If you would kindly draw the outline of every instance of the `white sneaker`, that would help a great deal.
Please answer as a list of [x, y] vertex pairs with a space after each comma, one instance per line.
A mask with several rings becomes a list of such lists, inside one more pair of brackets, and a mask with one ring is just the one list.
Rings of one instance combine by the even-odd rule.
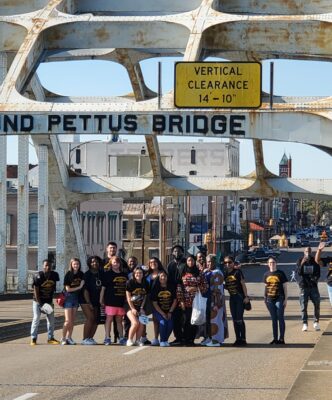
[[94, 338], [89, 338], [89, 342], [90, 340], [91, 344], [96, 345], [98, 344], [95, 340]]
[[126, 346], [134, 346], [135, 344], [132, 340], [128, 339], [126, 343]]
[[64, 338], [62, 338], [60, 342], [61, 345], [67, 345], [68, 344], [66, 339]]
[[315, 331], [320, 331], [320, 327], [318, 322], [314, 322], [313, 325], [313, 329], [314, 327]]
[[308, 329], [308, 325], [305, 323], [304, 322], [302, 329], [303, 332], [306, 332]]
[[155, 338], [151, 341], [151, 346], [159, 346], [160, 344], [159, 340]]
[[71, 338], [67, 338], [67, 344], [72, 345], [76, 345], [76, 342]]
[[211, 342], [211, 339], [210, 338], [206, 338], [199, 344], [202, 346], [207, 346], [207, 344]]
[[167, 342], [160, 342], [160, 347], [168, 347], [167, 344]]

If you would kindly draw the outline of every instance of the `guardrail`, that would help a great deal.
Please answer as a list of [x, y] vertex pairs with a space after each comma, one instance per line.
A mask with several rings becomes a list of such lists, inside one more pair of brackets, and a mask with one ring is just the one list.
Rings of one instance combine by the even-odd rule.
[[[14, 293], [18, 291], [18, 282], [17, 269], [7, 269], [6, 282], [5, 288], [7, 293], [10, 292]], [[28, 270], [27, 283], [27, 287], [28, 291], [32, 291], [33, 277], [37, 272], [36, 270]]]

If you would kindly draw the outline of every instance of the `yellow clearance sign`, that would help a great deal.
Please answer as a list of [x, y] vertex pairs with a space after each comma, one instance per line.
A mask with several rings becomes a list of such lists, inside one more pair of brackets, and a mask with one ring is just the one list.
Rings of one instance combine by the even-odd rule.
[[181, 108], [259, 108], [261, 105], [261, 64], [257, 62], [179, 62], [175, 64], [175, 89], [174, 102], [176, 107]]

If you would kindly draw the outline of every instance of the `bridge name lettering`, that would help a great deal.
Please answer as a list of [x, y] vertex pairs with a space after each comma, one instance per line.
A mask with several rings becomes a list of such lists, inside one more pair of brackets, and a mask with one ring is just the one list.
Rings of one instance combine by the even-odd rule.
[[245, 114], [225, 113], [206, 114], [202, 113], [162, 113], [137, 113], [133, 114], [117, 113], [89, 114], [85, 113], [75, 114], [0, 114], [0, 134], [5, 135], [28, 134], [71, 134], [75, 133], [82, 134], [147, 134], [151, 133], [177, 135], [197, 135], [218, 136], [220, 135], [245, 137], [247, 130], [247, 117]]

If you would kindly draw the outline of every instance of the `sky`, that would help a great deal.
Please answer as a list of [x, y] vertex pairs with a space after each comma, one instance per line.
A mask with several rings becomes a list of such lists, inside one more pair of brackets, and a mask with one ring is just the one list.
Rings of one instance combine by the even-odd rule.
[[[41, 64], [37, 71], [39, 77], [42, 83], [48, 90], [61, 95], [84, 96], [93, 96], [122, 95], [132, 91], [126, 70], [118, 64], [107, 61], [95, 60], [93, 61], [58, 62]], [[332, 96], [332, 63], [322, 62], [283, 60], [263, 61], [263, 77], [262, 90], [269, 93], [269, 74], [270, 62], [274, 61], [274, 94], [286, 96]], [[284, 153], [292, 158], [293, 178], [332, 178], [332, 158], [324, 152], [303, 144], [263, 141], [265, 164], [271, 172], [278, 174], [280, 161]], [[174, 88], [174, 62], [180, 60], [175, 58], [163, 58], [143, 61], [141, 65], [146, 84], [153, 90], [157, 92], [157, 62], [162, 61], [162, 89], [164, 93]], [[246, 175], [254, 170], [254, 159], [251, 140], [240, 140], [240, 175]], [[9, 146], [8, 163], [17, 163], [17, 143], [15, 138], [9, 138]], [[30, 162], [38, 162], [32, 145], [31, 146]], [[121, 136], [130, 140], [145, 140], [142, 136], [129, 137]], [[82, 141], [89, 140], [89, 136], [82, 136]], [[173, 140], [175, 138], [168, 137], [162, 140]], [[308, 160], [314, 160], [308, 164]], [[192, 140], [197, 141], [198, 137]]]

